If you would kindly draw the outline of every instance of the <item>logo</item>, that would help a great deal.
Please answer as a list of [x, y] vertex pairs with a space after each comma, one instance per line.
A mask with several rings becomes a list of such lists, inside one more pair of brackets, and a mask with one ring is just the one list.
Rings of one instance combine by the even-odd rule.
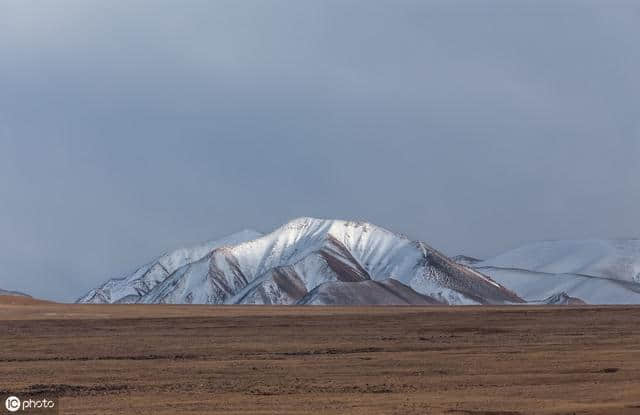
[[21, 402], [19, 398], [14, 396], [11, 396], [6, 399], [5, 404], [6, 409], [10, 412], [17, 412], [21, 407]]
[[25, 398], [21, 399], [15, 396], [9, 396], [5, 401], [5, 409], [11, 413], [20, 412], [18, 411], [30, 413], [34, 412], [37, 413], [42, 413], [57, 414], [58, 412], [56, 400], [44, 399], [37, 399]]

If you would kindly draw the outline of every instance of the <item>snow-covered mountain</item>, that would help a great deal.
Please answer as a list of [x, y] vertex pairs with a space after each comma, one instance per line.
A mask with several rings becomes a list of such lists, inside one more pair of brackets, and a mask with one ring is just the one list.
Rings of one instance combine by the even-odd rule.
[[538, 301], [531, 301], [528, 303], [532, 304], [555, 305], [585, 305], [586, 303], [581, 299], [569, 296], [566, 292], [560, 292], [562, 293], [555, 294], [542, 300]]
[[248, 230], [217, 240], [165, 254], [122, 278], [110, 280], [80, 298], [79, 303], [182, 303], [205, 304], [507, 304], [528, 302], [534, 304], [640, 304], [640, 240], [612, 240], [547, 241], [527, 245], [486, 260], [463, 256], [449, 258], [427, 245], [368, 223], [308, 218], [299, 218], [265, 235]]
[[590, 304], [640, 304], [640, 239], [618, 240], [592, 240], [547, 241], [534, 243], [507, 252], [490, 259], [472, 263], [474, 268], [514, 291], [523, 298], [533, 302], [545, 298], [550, 298], [562, 293]]
[[212, 304], [338, 304], [352, 303], [385, 303], [384, 297], [394, 303], [485, 304], [523, 303], [520, 297], [482, 273], [455, 262], [422, 242], [412, 241], [403, 236], [368, 223], [308, 218], [301, 218], [292, 221], [265, 236], [250, 230], [226, 238], [166, 254], [122, 278], [108, 281], [79, 299], [79, 303], [179, 303]]
[[98, 288], [90, 291], [76, 302], [82, 303], [137, 303], [158, 285], [179, 270], [200, 263], [204, 263], [215, 249], [223, 246], [237, 244], [261, 237], [260, 233], [250, 230], [245, 230], [219, 240], [208, 242], [188, 248], [183, 248], [162, 255], [158, 258], [139, 268], [131, 274], [120, 278], [110, 280]]

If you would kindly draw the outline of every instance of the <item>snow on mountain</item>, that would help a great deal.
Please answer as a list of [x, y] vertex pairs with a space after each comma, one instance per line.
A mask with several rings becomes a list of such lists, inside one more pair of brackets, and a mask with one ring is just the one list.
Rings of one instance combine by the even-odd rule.
[[507, 252], [490, 259], [474, 264], [478, 267], [489, 267], [514, 268], [556, 274], [579, 274], [625, 281], [640, 283], [640, 239], [620, 240], [603, 240], [592, 239], [588, 240], [547, 241], [530, 244]]
[[[321, 284], [332, 282], [358, 282], [393, 278], [416, 292], [448, 304], [521, 303], [522, 299], [482, 273], [456, 263], [424, 243], [412, 241], [405, 237], [368, 223], [308, 218], [301, 218], [292, 221], [264, 236], [250, 231], [197, 247], [179, 251], [163, 256], [124, 278], [109, 281], [81, 298], [79, 302], [113, 303], [120, 302], [153, 303], [260, 304], [295, 304]], [[377, 290], [378, 286], [369, 284], [370, 288]]]
[[493, 279], [506, 286], [528, 301], [534, 301], [551, 296], [559, 292], [565, 292], [570, 296], [579, 298], [590, 304], [640, 304], [640, 284], [623, 282], [618, 280], [572, 274], [558, 274], [538, 272], [511, 268], [489, 267], [479, 267], [478, 270], [485, 274], [490, 275]]
[[182, 248], [163, 255], [151, 262], [141, 267], [131, 274], [118, 279], [111, 279], [97, 289], [92, 290], [76, 302], [82, 303], [137, 303], [154, 288], [178, 270], [188, 265], [198, 262], [208, 255], [216, 248], [231, 244], [235, 244], [260, 237], [261, 233], [251, 230], [245, 230], [219, 240], [211, 241], [188, 248]]
[[509, 288], [528, 301], [537, 301], [563, 292], [572, 297], [578, 298], [590, 304], [640, 304], [640, 240], [600, 240], [546, 241], [523, 246], [490, 259], [473, 264], [474, 268]]
[[550, 296], [545, 299], [538, 301], [533, 301], [530, 303], [537, 303], [547, 305], [585, 305], [586, 303], [582, 300], [578, 298], [569, 296], [566, 292], [561, 292]]
[[458, 255], [451, 258], [451, 259], [457, 263], [467, 266], [473, 266], [478, 263], [482, 261], [482, 260], [472, 257], [464, 255]]

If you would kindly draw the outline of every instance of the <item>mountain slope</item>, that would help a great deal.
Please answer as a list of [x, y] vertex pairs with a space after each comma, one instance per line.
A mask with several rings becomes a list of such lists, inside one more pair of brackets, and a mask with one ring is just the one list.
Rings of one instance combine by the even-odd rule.
[[193, 263], [200, 261], [211, 253], [212, 249], [229, 244], [234, 244], [260, 237], [260, 233], [250, 230], [245, 230], [222, 239], [208, 242], [188, 248], [182, 248], [163, 255], [138, 269], [133, 273], [124, 277], [110, 280], [101, 286], [87, 293], [76, 302], [82, 303], [136, 303], [152, 291], [155, 287], [177, 271]]
[[31, 297], [30, 295], [17, 291], [15, 291], [0, 289], [0, 295], [3, 296], [14, 296]]
[[130, 276], [108, 282], [81, 298], [79, 302], [195, 303], [208, 304], [294, 304], [321, 284], [329, 282], [358, 282], [393, 278], [415, 291], [444, 303], [455, 304], [498, 304], [523, 302], [518, 296], [479, 272], [456, 263], [424, 243], [412, 241], [405, 237], [368, 223], [301, 218], [292, 221], [264, 236], [251, 232], [206, 244], [194, 255], [190, 249], [187, 254], [169, 254], [179, 260], [167, 261], [165, 256], [145, 266]]
[[435, 305], [443, 303], [433, 298], [418, 293], [409, 287], [394, 279], [389, 278], [381, 281], [374, 281], [370, 280], [357, 282], [330, 282], [324, 283], [315, 288], [303, 298], [298, 301], [298, 304], [305, 305]]
[[458, 255], [451, 258], [454, 261], [462, 265], [469, 266], [473, 266], [478, 263], [482, 261], [483, 260], [477, 259], [477, 258], [464, 255]]
[[586, 303], [582, 300], [578, 298], [569, 296], [566, 292], [562, 292], [551, 296], [543, 300], [539, 301], [534, 301], [531, 303], [538, 303], [546, 305], [585, 305]]
[[569, 296], [578, 298], [590, 304], [640, 304], [640, 239], [623, 240], [546, 241], [523, 246], [490, 259], [474, 263], [474, 268], [513, 290], [520, 296], [528, 301], [535, 301], [563, 293]]
[[620, 240], [603, 240], [591, 239], [587, 240], [546, 241], [531, 244], [512, 250], [487, 260], [473, 264], [477, 267], [491, 267], [514, 268], [540, 272], [559, 274], [580, 274], [604, 278], [640, 283], [640, 239]]

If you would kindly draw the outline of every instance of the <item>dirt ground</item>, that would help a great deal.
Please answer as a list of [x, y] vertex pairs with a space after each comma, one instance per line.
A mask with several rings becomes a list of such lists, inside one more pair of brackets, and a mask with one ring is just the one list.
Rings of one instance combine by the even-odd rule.
[[312, 307], [111, 306], [64, 305], [45, 303], [11, 304], [0, 304], [0, 398], [4, 403], [5, 395], [60, 397], [61, 414], [385, 414], [510, 415], [519, 414], [640, 414], [640, 307], [409, 307], [332, 308]]

